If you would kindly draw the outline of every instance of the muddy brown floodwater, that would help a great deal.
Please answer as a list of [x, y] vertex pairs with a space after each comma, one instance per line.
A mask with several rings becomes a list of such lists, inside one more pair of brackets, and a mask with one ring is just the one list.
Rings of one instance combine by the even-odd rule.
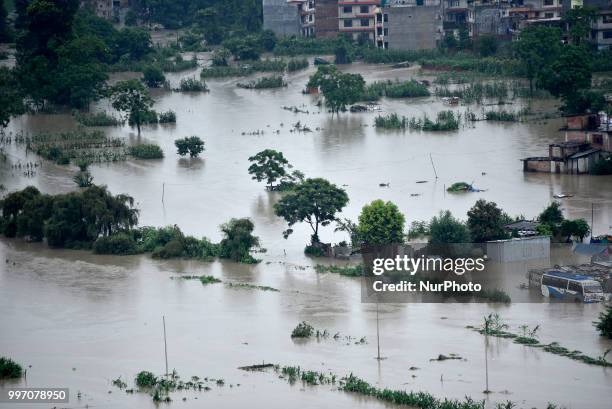
[[[42, 245], [8, 240], [0, 241], [0, 353], [31, 367], [18, 386], [70, 387], [70, 407], [121, 408], [154, 408], [153, 401], [145, 394], [127, 395], [110, 384], [119, 375], [130, 384], [139, 370], [164, 371], [161, 315], [167, 318], [169, 364], [185, 379], [193, 375], [225, 379], [225, 386], [200, 393], [175, 393], [173, 405], [192, 409], [204, 405], [217, 408], [254, 407], [284, 408], [299, 401], [299, 407], [384, 407], [379, 402], [336, 391], [332, 386], [307, 387], [291, 386], [273, 374], [246, 373], [236, 368], [266, 361], [345, 375], [351, 372], [382, 387], [429, 392], [440, 397], [484, 399], [484, 337], [464, 327], [481, 323], [482, 316], [495, 309], [515, 331], [520, 324], [541, 325], [541, 342], [557, 342], [595, 357], [612, 347], [612, 343], [598, 337], [591, 323], [602, 309], [602, 305], [516, 304], [497, 308], [483, 304], [409, 304], [381, 306], [381, 345], [386, 361], [376, 362], [376, 307], [360, 302], [360, 281], [330, 274], [316, 274], [302, 251], [310, 233], [305, 226], [297, 226], [288, 241], [281, 237], [286, 225], [273, 214], [272, 205], [279, 198], [247, 175], [248, 157], [265, 148], [280, 149], [295, 167], [311, 177], [324, 177], [346, 188], [351, 200], [342, 216], [355, 219], [364, 204], [378, 198], [395, 202], [410, 221], [428, 219], [445, 208], [462, 218], [478, 198], [493, 200], [511, 215], [536, 216], [559, 192], [575, 195], [562, 201], [567, 217], [590, 219], [593, 207], [595, 235], [607, 232], [612, 224], [612, 177], [524, 174], [520, 158], [545, 154], [549, 143], [562, 140], [560, 119], [508, 124], [478, 122], [455, 132], [436, 134], [419, 132], [378, 131], [372, 126], [376, 113], [330, 115], [318, 111], [314, 97], [300, 94], [313, 68], [289, 76], [287, 89], [256, 91], [236, 88], [237, 79], [207, 81], [212, 92], [198, 95], [157, 92], [156, 111], [175, 110], [179, 120], [175, 126], [145, 127], [140, 138], [128, 126], [104, 130], [110, 135], [127, 139], [129, 143], [152, 141], [165, 149], [165, 160], [92, 165], [91, 170], [97, 184], [106, 184], [113, 193], [130, 193], [137, 201], [143, 225], [178, 225], [185, 233], [220, 240], [218, 226], [233, 217], [251, 217], [267, 252], [258, 266], [188, 261], [152, 261], [148, 256], [112, 257], [73, 251], [51, 250]], [[570, 408], [603, 409], [612, 401], [612, 371], [499, 339], [491, 339], [489, 404], [512, 399], [524, 408], [543, 407], [550, 401]], [[24, 152], [11, 145], [5, 149], [10, 160], [2, 166], [0, 180], [10, 191], [32, 184], [49, 193], [72, 191], [74, 169], [45, 164], [32, 179], [23, 177], [9, 165], [25, 159]], [[293, 327], [302, 319], [327, 330], [369, 340], [365, 345], [329, 340], [296, 343], [289, 336]], [[74, 129], [75, 124], [69, 115], [35, 115], [13, 119], [7, 132]], [[383, 112], [414, 116], [449, 109], [433, 98], [382, 101]], [[230, 288], [222, 284], [203, 286], [197, 281], [170, 279], [181, 273], [214, 275], [225, 280], [277, 287], [280, 292]], [[197, 134], [207, 142], [202, 159], [181, 159], [175, 154], [174, 139]], [[348, 69], [363, 73], [367, 80], [408, 78], [418, 73], [414, 68], [400, 70], [355, 64]], [[458, 181], [472, 182], [485, 192], [459, 195], [446, 194], [444, 187]], [[327, 226], [320, 238], [336, 243], [348, 238]], [[429, 362], [430, 357], [458, 353], [465, 361]], [[312, 133], [289, 132], [298, 120], [312, 129]], [[196, 71], [169, 76], [174, 85], [183, 77], [198, 75]], [[311, 113], [297, 115], [280, 107], [297, 106]], [[536, 109], [552, 111], [554, 104], [544, 101]], [[430, 153], [440, 178], [435, 180]], [[261, 129], [264, 135], [242, 135]]]

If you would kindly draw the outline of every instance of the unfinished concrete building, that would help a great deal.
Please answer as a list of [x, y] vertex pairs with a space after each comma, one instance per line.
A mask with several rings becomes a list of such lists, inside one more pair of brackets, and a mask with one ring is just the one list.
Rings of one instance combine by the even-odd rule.
[[315, 19], [316, 23], [315, 28], [315, 36], [318, 38], [333, 38], [337, 36], [339, 31], [338, 20], [338, 0], [316, 0], [315, 5]]
[[402, 0], [402, 3], [392, 3], [391, 7], [385, 8], [384, 13], [384, 18], [385, 26], [383, 27], [384, 41], [384, 48], [407, 50], [432, 49], [436, 48], [443, 35], [443, 21], [440, 2], [436, 0], [421, 1], [415, 0]]
[[287, 0], [263, 0], [263, 28], [272, 31], [279, 36], [300, 35], [300, 18], [298, 10], [295, 4], [288, 3]]

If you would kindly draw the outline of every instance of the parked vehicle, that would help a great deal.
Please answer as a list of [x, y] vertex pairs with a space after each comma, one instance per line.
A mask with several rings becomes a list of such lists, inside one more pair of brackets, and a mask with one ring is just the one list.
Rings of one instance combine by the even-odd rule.
[[564, 300], [573, 300], [588, 303], [604, 301], [604, 294], [602, 286], [599, 282], [588, 276], [568, 272], [558, 271], [550, 271], [542, 274], [541, 285], [542, 295], [546, 297]]

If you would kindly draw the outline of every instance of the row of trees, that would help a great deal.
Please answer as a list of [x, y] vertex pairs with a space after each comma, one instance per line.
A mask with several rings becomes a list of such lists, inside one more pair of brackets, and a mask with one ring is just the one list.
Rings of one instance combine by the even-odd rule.
[[[290, 227], [282, 233], [286, 239], [293, 231], [291, 227], [298, 223], [305, 223], [310, 226], [312, 233], [309, 247], [320, 246], [319, 229], [336, 221], [336, 231], [344, 231], [348, 233], [354, 246], [399, 243], [404, 242], [406, 235], [404, 230], [405, 218], [394, 203], [377, 200], [363, 207], [357, 223], [347, 220], [339, 220], [337, 216], [348, 203], [349, 199], [345, 190], [321, 178], [308, 178], [293, 185], [274, 206], [275, 214], [285, 220]], [[467, 213], [467, 222], [456, 219], [449, 211], [444, 211], [432, 218], [430, 222], [414, 222], [407, 236], [414, 238], [427, 235], [432, 244], [482, 242], [510, 238], [513, 233], [508, 231], [505, 226], [515, 221], [494, 203], [480, 198]], [[589, 225], [582, 219], [568, 220], [563, 217], [559, 202], [554, 202], [539, 215], [538, 231], [542, 234], [553, 236], [558, 241], [570, 241], [572, 237], [582, 241], [589, 232]], [[287, 176], [287, 169], [291, 166], [282, 153], [271, 149], [267, 149], [249, 158], [252, 163], [249, 172], [255, 180], [266, 181], [268, 190], [274, 190], [274, 183]]]
[[66, 105], [76, 108], [86, 108], [90, 102], [103, 96], [104, 85], [107, 79], [107, 66], [120, 60], [139, 60], [152, 51], [151, 36], [143, 29], [129, 27], [117, 30], [108, 22], [84, 10], [79, 10], [79, 0], [52, 1], [46, 0], [21, 0], [16, 3], [17, 18], [15, 22], [16, 34], [17, 56], [16, 74], [22, 93], [40, 107], [47, 103], [58, 105]]
[[219, 243], [212, 243], [207, 238], [198, 239], [183, 234], [177, 226], [159, 228], [147, 227], [137, 228], [139, 211], [134, 206], [134, 199], [127, 195], [112, 195], [105, 186], [91, 185], [80, 191], [66, 194], [52, 195], [43, 194], [33, 186], [8, 194], [0, 203], [0, 233], [8, 237], [21, 237], [33, 241], [46, 241], [51, 247], [93, 249], [96, 253], [123, 255], [150, 252], [155, 258], [173, 258], [182, 257], [209, 260], [215, 257], [225, 258], [244, 263], [254, 263], [258, 261], [250, 254], [254, 249], [259, 248], [259, 240], [253, 233], [255, 226], [249, 219], [233, 219], [219, 227], [224, 237]]

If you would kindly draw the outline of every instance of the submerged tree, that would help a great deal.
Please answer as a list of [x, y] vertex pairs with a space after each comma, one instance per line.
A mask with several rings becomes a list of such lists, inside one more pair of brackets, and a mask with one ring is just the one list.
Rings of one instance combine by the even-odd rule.
[[21, 114], [25, 111], [23, 102], [23, 98], [17, 86], [17, 79], [15, 76], [13, 71], [5, 67], [0, 67], [0, 127], [4, 128], [8, 125], [10, 118]]
[[453, 217], [449, 210], [441, 211], [438, 216], [433, 217], [429, 225], [430, 235], [430, 243], [435, 244], [464, 243], [470, 243], [470, 235], [467, 226], [462, 222]]
[[506, 239], [509, 236], [504, 227], [504, 225], [510, 222], [509, 217], [499, 208], [495, 202], [488, 202], [484, 199], [480, 199], [475, 204], [467, 213], [468, 216], [467, 225], [470, 231], [471, 237], [475, 242], [480, 243], [492, 240]]
[[181, 139], [175, 140], [175, 145], [177, 148], [177, 153], [181, 156], [186, 156], [188, 153], [192, 158], [197, 157], [205, 150], [204, 145], [205, 143], [199, 137], [195, 136], [187, 137]]
[[594, 322], [594, 324], [599, 332], [601, 336], [608, 337], [606, 338], [612, 339], [612, 305], [608, 305], [605, 311], [600, 313], [598, 321]]
[[404, 243], [404, 233], [405, 217], [394, 203], [390, 202], [384, 202], [381, 200], [375, 200], [368, 205], [364, 206], [360, 215], [358, 229], [360, 238], [365, 245], [384, 245]]
[[319, 67], [316, 73], [310, 77], [307, 87], [312, 88], [319, 88], [323, 94], [326, 104], [333, 114], [341, 111], [345, 111], [347, 105], [357, 102], [363, 95], [365, 87], [365, 82], [362, 76], [359, 74], [341, 73], [334, 65], [324, 65]]
[[237, 262], [252, 264], [258, 262], [250, 253], [252, 249], [259, 246], [259, 238], [253, 235], [254, 225], [250, 219], [246, 218], [240, 219], [233, 219], [221, 226], [221, 230], [224, 236], [219, 245], [219, 257], [223, 258], [227, 258]]
[[140, 81], [136, 80], [119, 81], [111, 90], [111, 99], [113, 108], [128, 115], [129, 122], [135, 124], [139, 135], [141, 132], [141, 125], [146, 122], [148, 116], [153, 105], [153, 101], [145, 88]]
[[[294, 187], [294, 189], [285, 195], [274, 207], [276, 215], [284, 218], [290, 227], [299, 222], [305, 222], [309, 224], [313, 232], [311, 239], [311, 244], [319, 244], [319, 227], [328, 225], [337, 218], [334, 216], [345, 207], [349, 200], [348, 196], [344, 190], [324, 179], [320, 178], [313, 179], [308, 179]], [[294, 230], [288, 229], [283, 233], [286, 239]]]
[[251, 174], [253, 179], [259, 182], [264, 181], [267, 183], [269, 190], [273, 190], [275, 183], [288, 175], [288, 170], [292, 167], [284, 156], [282, 152], [270, 149], [266, 149], [247, 159], [252, 163], [248, 170], [249, 174]]

